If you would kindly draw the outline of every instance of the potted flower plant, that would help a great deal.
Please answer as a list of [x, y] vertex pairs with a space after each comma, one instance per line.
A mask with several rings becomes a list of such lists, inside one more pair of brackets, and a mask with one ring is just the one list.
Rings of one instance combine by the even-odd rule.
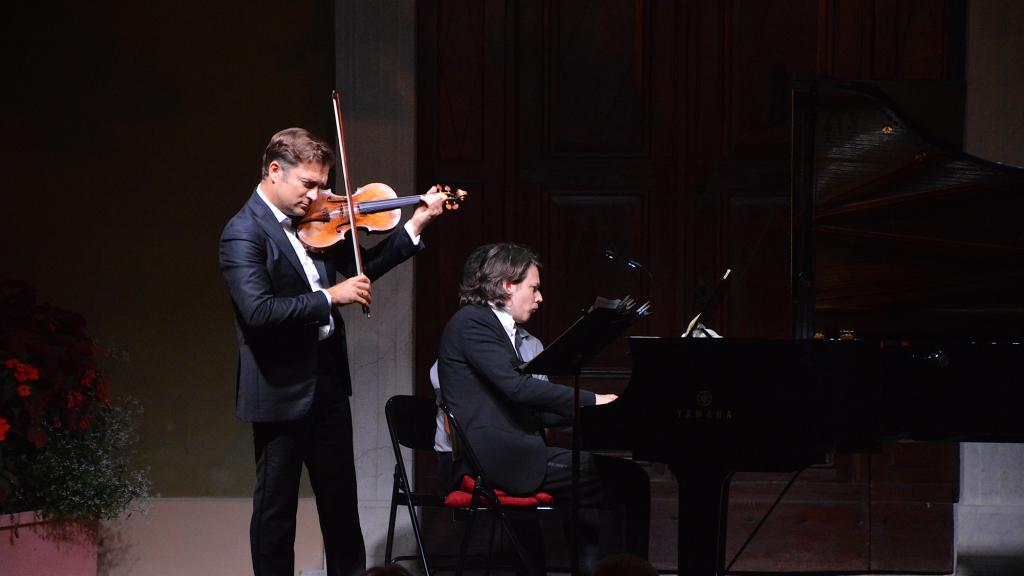
[[99, 349], [86, 333], [84, 320], [77, 314], [36, 302], [32, 288], [11, 282], [1, 282], [0, 287], [0, 515], [0, 563], [25, 530], [17, 531], [18, 525], [50, 523], [78, 527], [73, 530], [45, 530], [45, 536], [94, 536], [97, 520], [115, 518], [148, 494], [149, 482], [144, 471], [132, 468], [131, 459], [137, 438], [134, 423], [140, 412], [138, 403], [111, 400], [108, 381], [96, 361]]

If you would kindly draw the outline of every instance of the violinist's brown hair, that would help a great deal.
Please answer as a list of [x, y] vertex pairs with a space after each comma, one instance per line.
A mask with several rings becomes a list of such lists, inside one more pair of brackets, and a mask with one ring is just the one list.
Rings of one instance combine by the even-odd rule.
[[302, 128], [295, 127], [282, 130], [273, 135], [264, 152], [262, 160], [262, 177], [266, 178], [269, 173], [269, 166], [274, 160], [283, 165], [286, 169], [309, 162], [315, 162], [325, 166], [333, 163], [335, 158], [334, 152], [327, 143]]
[[484, 244], [475, 249], [467, 259], [459, 292], [460, 305], [475, 304], [505, 306], [508, 298], [503, 286], [503, 281], [507, 280], [516, 285], [524, 280], [531, 265], [536, 265], [540, 269], [542, 265], [537, 255], [524, 246], [512, 243]]

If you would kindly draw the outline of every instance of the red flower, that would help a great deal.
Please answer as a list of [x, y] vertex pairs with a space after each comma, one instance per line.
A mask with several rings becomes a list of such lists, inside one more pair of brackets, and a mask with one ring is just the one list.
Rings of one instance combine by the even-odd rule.
[[27, 397], [31, 395], [31, 387], [25, 384], [17, 386], [17, 393], [19, 397]]
[[88, 416], [84, 416], [86, 417], [81, 418], [78, 423], [80, 430], [84, 431], [88, 430], [91, 424], [91, 420]]
[[34, 381], [39, 379], [39, 373], [37, 369], [30, 365], [22, 363], [15, 359], [10, 359], [5, 362], [6, 368], [15, 370], [15, 379], [19, 382]]
[[82, 406], [85, 402], [85, 398], [83, 394], [77, 391], [73, 391], [68, 393], [67, 398], [67, 406], [69, 410], [74, 410]]
[[81, 383], [83, 387], [88, 388], [92, 387], [97, 377], [97, 373], [95, 369], [89, 368], [81, 378]]
[[0, 417], [0, 442], [6, 441], [6, 435], [8, 431], [11, 427], [8, 423], [6, 419]]
[[59, 429], [62, 427], [62, 421], [59, 416], [54, 416], [53, 419], [53, 424], [54, 428]]

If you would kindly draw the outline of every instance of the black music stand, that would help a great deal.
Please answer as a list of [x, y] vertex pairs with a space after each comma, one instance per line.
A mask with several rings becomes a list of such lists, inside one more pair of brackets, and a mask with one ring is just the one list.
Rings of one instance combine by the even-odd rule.
[[546, 375], [550, 377], [572, 377], [574, 393], [572, 448], [572, 493], [570, 535], [570, 571], [575, 576], [579, 573], [578, 538], [579, 462], [580, 438], [577, 432], [579, 427], [579, 376], [583, 365], [589, 361], [625, 332], [637, 318], [650, 314], [650, 302], [637, 306], [634, 300], [628, 296], [620, 300], [608, 300], [601, 297], [535, 358], [517, 368], [521, 373]]

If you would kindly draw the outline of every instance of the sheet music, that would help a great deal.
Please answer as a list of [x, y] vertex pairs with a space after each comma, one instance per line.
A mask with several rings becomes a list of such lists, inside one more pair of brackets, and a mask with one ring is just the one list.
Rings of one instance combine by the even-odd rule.
[[681, 337], [685, 338], [689, 337], [700, 338], [708, 337], [715, 338], [723, 337], [715, 331], [705, 326], [699, 322], [700, 318], [707, 312], [711, 311], [717, 307], [725, 294], [731, 272], [731, 269], [726, 269], [720, 281], [702, 309], [698, 312], [688, 324], [686, 330], [682, 333]]

